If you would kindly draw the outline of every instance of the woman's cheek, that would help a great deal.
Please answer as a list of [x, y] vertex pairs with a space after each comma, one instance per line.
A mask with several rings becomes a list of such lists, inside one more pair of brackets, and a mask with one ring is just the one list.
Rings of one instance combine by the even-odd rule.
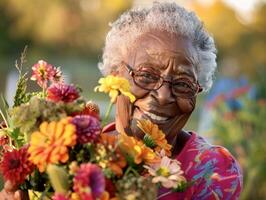
[[146, 96], [149, 92], [150, 91], [141, 88], [133, 84], [130, 84], [134, 86], [131, 87], [131, 91], [132, 93], [136, 98], [136, 99], [140, 99]]
[[194, 98], [189, 99], [179, 98], [177, 101], [178, 106], [181, 112], [181, 113], [185, 114], [186, 113], [190, 113], [194, 110], [196, 101], [196, 99]]

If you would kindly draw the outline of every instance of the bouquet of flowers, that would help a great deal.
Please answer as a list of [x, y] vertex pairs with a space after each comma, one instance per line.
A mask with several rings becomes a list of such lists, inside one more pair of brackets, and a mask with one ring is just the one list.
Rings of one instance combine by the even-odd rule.
[[138, 121], [138, 126], [143, 132], [143, 140], [139, 140], [124, 133], [110, 134], [102, 132], [103, 124], [107, 123], [109, 112], [118, 95], [126, 95], [132, 103], [136, 98], [130, 93], [130, 86], [126, 79], [113, 76], [108, 76], [99, 80], [100, 85], [94, 89], [98, 91], [108, 93], [112, 99], [104, 121], [100, 119], [99, 108], [95, 102], [85, 100], [80, 94], [81, 90], [73, 85], [64, 82], [60, 68], [55, 67], [42, 60], [33, 66], [31, 79], [39, 85], [41, 90], [37, 92], [27, 92], [27, 73], [22, 73], [22, 66], [25, 60], [25, 54], [23, 53], [20, 60], [16, 65], [19, 75], [13, 107], [9, 107], [4, 99], [5, 108], [1, 111], [2, 122], [0, 126], [0, 172], [5, 181], [9, 181], [20, 189], [28, 192], [31, 199], [76, 200], [94, 200], [123, 199], [127, 200], [140, 199], [159, 199], [157, 192], [159, 187], [169, 188], [169, 192], [184, 190], [187, 184], [180, 168], [180, 163], [176, 160], [171, 158], [171, 145], [168, 144], [164, 134], [156, 125], [147, 120]]

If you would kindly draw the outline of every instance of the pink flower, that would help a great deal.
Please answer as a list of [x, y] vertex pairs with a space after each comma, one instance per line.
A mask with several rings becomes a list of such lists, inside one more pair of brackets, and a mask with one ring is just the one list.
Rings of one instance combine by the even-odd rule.
[[183, 175], [183, 172], [180, 167], [180, 163], [177, 160], [168, 158], [167, 156], [163, 156], [160, 163], [157, 163], [149, 166], [145, 165], [144, 167], [149, 170], [148, 171], [151, 176], [153, 176], [152, 182], [155, 183], [161, 183], [163, 187], [168, 188], [174, 188], [178, 187], [181, 183], [185, 181], [185, 179]]
[[70, 198], [69, 198], [65, 195], [63, 194], [57, 193], [53, 195], [52, 200], [70, 200]]
[[60, 70], [60, 68], [53, 67], [53, 66], [42, 60], [39, 60], [32, 68], [32, 73], [31, 80], [37, 81], [37, 84], [41, 87], [45, 89], [48, 87], [48, 83], [50, 80], [53, 84], [53, 82], [58, 82], [62, 81], [62, 74]]
[[72, 119], [72, 123], [76, 126], [77, 134], [77, 138], [79, 143], [84, 144], [95, 140], [100, 133], [101, 128], [100, 121], [96, 118], [92, 116], [86, 115], [78, 115], [80, 116], [76, 116]]
[[27, 176], [28, 175], [33, 171], [34, 167], [34, 165], [28, 160], [29, 156], [28, 152], [27, 151], [28, 147], [22, 147], [22, 148], [18, 150], [14, 149], [13, 151], [9, 152], [5, 152], [3, 156], [3, 159], [0, 165], [0, 170], [3, 175], [5, 180], [10, 180], [13, 184], [17, 185], [18, 184], [23, 183]]
[[92, 200], [101, 197], [101, 196], [105, 190], [105, 179], [104, 175], [102, 171], [97, 165], [89, 163], [85, 164], [81, 164], [79, 169], [76, 174], [74, 178], [74, 184], [73, 188], [75, 192], [76, 193], [83, 199], [89, 200], [92, 199]]
[[53, 83], [47, 90], [47, 99], [53, 101], [53, 102], [57, 102], [62, 101], [67, 103], [72, 102], [78, 98], [79, 97], [79, 93], [76, 88], [72, 85], [70, 85], [62, 83]]

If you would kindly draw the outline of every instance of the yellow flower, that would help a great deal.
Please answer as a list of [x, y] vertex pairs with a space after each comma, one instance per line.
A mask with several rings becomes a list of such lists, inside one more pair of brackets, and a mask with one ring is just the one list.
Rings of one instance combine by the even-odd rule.
[[74, 200], [81, 200], [81, 199], [78, 194], [73, 192], [73, 194], [72, 192], [70, 196], [72, 197], [69, 199]]
[[48, 164], [55, 164], [60, 162], [65, 163], [69, 158], [68, 151], [68, 147], [74, 146], [76, 143], [76, 129], [74, 125], [70, 123], [70, 118], [65, 118], [58, 122], [43, 122], [40, 126], [40, 130], [33, 133], [31, 136], [30, 146], [28, 150], [30, 154], [30, 160], [38, 167], [40, 172], [44, 172]]
[[119, 135], [120, 139], [119, 146], [123, 151], [134, 159], [134, 161], [136, 164], [140, 164], [142, 161], [146, 163], [155, 163], [159, 161], [160, 160], [153, 150], [148, 147], [141, 141], [140, 141], [133, 137], [128, 136], [124, 133], [122, 133]]
[[159, 129], [158, 125], [154, 124], [149, 120], [140, 120], [137, 122], [137, 126], [146, 134], [150, 136], [153, 141], [154, 141], [156, 145], [155, 150], [157, 152], [161, 152], [162, 149], [164, 149], [167, 156], [171, 156], [171, 150], [172, 146], [169, 144], [168, 143], [165, 137], [165, 134]]
[[101, 85], [95, 87], [95, 91], [103, 92], [105, 93], [109, 93], [110, 99], [111, 97], [111, 102], [114, 103], [117, 97], [120, 93], [124, 95], [125, 96], [129, 97], [129, 98], [132, 103], [135, 101], [135, 97], [130, 91], [130, 85], [127, 79], [121, 77], [110, 75], [109, 75], [104, 78], [99, 78], [101, 79], [97, 82]]

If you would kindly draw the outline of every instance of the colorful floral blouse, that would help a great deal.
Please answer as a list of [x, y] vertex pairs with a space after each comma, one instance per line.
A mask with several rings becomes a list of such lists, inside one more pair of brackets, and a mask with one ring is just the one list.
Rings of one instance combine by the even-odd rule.
[[[184, 191], [186, 192], [174, 192], [170, 193], [168, 189], [161, 188], [158, 195], [159, 200], [234, 200], [238, 199], [242, 188], [242, 174], [239, 165], [229, 151], [223, 147], [211, 145], [204, 139], [193, 132], [191, 132], [191, 136], [180, 153], [176, 158], [181, 164], [181, 167], [187, 180], [194, 183]], [[107, 125], [102, 132], [111, 132], [115, 130], [115, 124], [114, 123]]]
[[188, 200], [192, 199], [197, 200], [233, 200], [238, 199], [241, 191], [242, 185], [242, 176], [240, 168], [237, 162], [229, 152], [228, 150], [223, 147], [219, 146], [215, 146], [211, 145], [202, 138], [194, 133], [191, 133], [192, 135], [187, 143], [180, 153], [176, 158], [181, 163], [181, 167], [184, 172], [186, 179], [193, 182], [193, 185], [186, 189], [185, 192], [176, 192], [165, 195], [168, 191], [162, 188], [159, 192], [159, 196], [161, 195], [164, 197], [158, 198], [161, 200]]

